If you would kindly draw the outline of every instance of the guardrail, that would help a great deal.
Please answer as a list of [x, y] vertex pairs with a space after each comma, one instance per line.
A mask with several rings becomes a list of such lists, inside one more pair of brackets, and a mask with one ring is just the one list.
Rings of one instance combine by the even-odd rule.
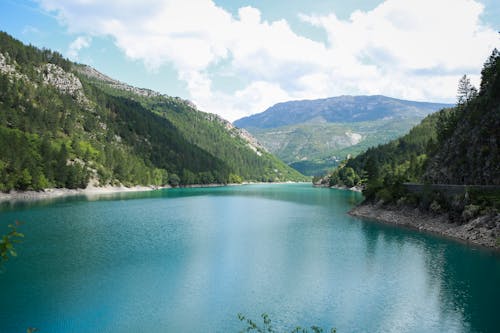
[[404, 188], [412, 193], [422, 193], [432, 191], [437, 191], [450, 196], [459, 195], [471, 190], [475, 191], [490, 192], [496, 191], [500, 191], [500, 186], [496, 185], [466, 185], [444, 184], [427, 184], [407, 183], [403, 183]]

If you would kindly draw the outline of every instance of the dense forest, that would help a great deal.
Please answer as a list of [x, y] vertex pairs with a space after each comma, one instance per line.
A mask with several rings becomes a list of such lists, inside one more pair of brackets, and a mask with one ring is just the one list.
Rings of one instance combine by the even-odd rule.
[[[469, 79], [465, 76], [459, 82], [456, 107], [444, 109], [427, 117], [404, 136], [389, 143], [372, 148], [354, 158], [346, 160], [328, 176], [314, 181], [344, 186], [363, 186], [366, 199], [377, 202], [394, 203], [404, 201], [410, 201], [428, 207], [434, 200], [430, 194], [425, 198], [413, 197], [406, 192], [403, 183], [475, 185], [500, 185], [500, 53], [495, 49], [484, 65], [481, 75], [481, 84], [479, 90], [472, 86]], [[499, 206], [497, 194], [479, 196], [477, 201], [484, 205]], [[442, 206], [450, 205], [444, 198], [438, 198]]]
[[124, 85], [127, 89], [87, 75], [80, 69], [84, 66], [69, 61], [56, 52], [25, 45], [3, 32], [0, 32], [0, 190], [38, 190], [50, 187], [85, 188], [91, 181], [97, 185], [115, 184], [134, 185], [176, 185], [240, 182], [245, 181], [272, 181], [305, 180], [304, 176], [289, 167], [264, 150], [253, 146], [218, 117], [199, 111], [187, 101], [158, 94], [141, 95], [139, 89]]

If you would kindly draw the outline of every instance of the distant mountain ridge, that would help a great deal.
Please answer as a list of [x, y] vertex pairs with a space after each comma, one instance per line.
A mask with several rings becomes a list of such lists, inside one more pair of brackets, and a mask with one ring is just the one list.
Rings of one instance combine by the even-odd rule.
[[344, 96], [332, 97], [323, 99], [290, 101], [276, 104], [263, 112], [236, 120], [234, 124], [239, 127], [248, 128], [272, 128], [309, 122], [345, 123], [371, 121], [393, 117], [400, 117], [404, 118], [417, 116], [422, 118], [435, 111], [443, 108], [452, 106], [451, 104], [422, 102], [404, 100], [388, 97], [382, 95], [358, 96], [342, 95]]
[[453, 105], [449, 104], [409, 101], [378, 95], [372, 96], [342, 96], [323, 99], [294, 101], [279, 103], [269, 108], [264, 112], [240, 119], [234, 122], [236, 126], [244, 128], [257, 138], [268, 150], [299, 171], [308, 175], [316, 175], [323, 174], [335, 166], [348, 155], [357, 155], [370, 147], [385, 143], [402, 135], [429, 114]]

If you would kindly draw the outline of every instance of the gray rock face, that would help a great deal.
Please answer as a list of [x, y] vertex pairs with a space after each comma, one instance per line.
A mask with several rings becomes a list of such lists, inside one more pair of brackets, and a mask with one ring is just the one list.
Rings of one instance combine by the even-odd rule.
[[[51, 85], [63, 93], [70, 95], [76, 99], [78, 103], [90, 109], [90, 102], [86, 97], [83, 91], [83, 87], [79, 79], [73, 73], [69, 73], [55, 64], [48, 63], [36, 69], [40, 76], [43, 84]], [[36, 86], [37, 82], [33, 82], [25, 75], [17, 71], [16, 67], [16, 63], [11, 61], [9, 55], [0, 53], [0, 73], [6, 74], [11, 78], [29, 81]]]
[[21, 79], [28, 80], [28, 79], [25, 75], [20, 73], [16, 70], [15, 63], [12, 63], [8, 54], [4, 55], [5, 54], [0, 53], [0, 73], [8, 75], [10, 77], [17, 79]]
[[90, 102], [86, 97], [83, 90], [83, 87], [79, 79], [72, 73], [67, 72], [63, 69], [55, 64], [48, 63], [38, 68], [38, 72], [42, 75], [43, 83], [49, 85], [53, 86], [61, 92], [70, 95], [76, 99], [79, 104], [89, 107], [90, 106]]
[[220, 123], [231, 133], [232, 133], [233, 137], [239, 137], [247, 142], [248, 147], [253, 150], [256, 154], [260, 156], [263, 152], [267, 152], [266, 148], [259, 143], [257, 139], [244, 129], [236, 127], [230, 122], [226, 120], [215, 114], [207, 114], [207, 119], [211, 121], [216, 121]]
[[76, 96], [82, 93], [83, 89], [82, 85], [80, 81], [74, 74], [65, 72], [62, 68], [56, 65], [48, 63], [38, 69], [41, 74], [42, 74], [44, 83], [56, 87], [60, 91], [64, 93]]
[[142, 88], [138, 88], [127, 84], [111, 78], [101, 73], [95, 69], [87, 65], [80, 65], [74, 67], [78, 72], [87, 76], [87, 77], [101, 81], [109, 85], [110, 87], [121, 90], [131, 92], [138, 95], [146, 97], [152, 97], [161, 96], [161, 93], [148, 89]]

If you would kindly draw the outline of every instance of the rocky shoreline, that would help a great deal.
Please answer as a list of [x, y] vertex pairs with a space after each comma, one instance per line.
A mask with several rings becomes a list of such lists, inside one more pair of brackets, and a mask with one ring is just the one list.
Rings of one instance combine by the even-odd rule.
[[[98, 186], [91, 184], [86, 188], [82, 189], [50, 188], [39, 191], [20, 191], [12, 190], [8, 193], [0, 192], [0, 202], [9, 201], [30, 201], [46, 199], [51, 199], [61, 197], [79, 195], [93, 196], [107, 194], [129, 192], [140, 192], [168, 188], [173, 188], [170, 186], [135, 186], [131, 187], [119, 186]], [[260, 184], [280, 184], [297, 183], [295, 182], [276, 182], [272, 183], [248, 182], [244, 182], [240, 184], [219, 184], [215, 183], [211, 184], [195, 184], [178, 186], [178, 188], [205, 188], [231, 186], [251, 185]]]
[[379, 205], [363, 203], [352, 209], [349, 213], [352, 216], [376, 220], [380, 222], [398, 225], [407, 227], [421, 231], [428, 232], [450, 238], [473, 245], [481, 246], [500, 251], [500, 214], [483, 216], [480, 216], [460, 225], [455, 223], [450, 223], [447, 214], [436, 215], [434, 214], [421, 212], [418, 208], [406, 207], [383, 207]]
[[317, 183], [313, 183], [313, 187], [326, 188], [337, 189], [344, 190], [348, 190], [361, 193], [363, 190], [363, 188], [359, 186], [347, 187], [349, 186], [343, 186], [337, 185], [331, 186], [328, 184]]
[[89, 196], [105, 194], [128, 192], [134, 192], [149, 191], [157, 189], [159, 187], [147, 186], [135, 186], [131, 187], [119, 186], [104, 186], [102, 187], [90, 186], [84, 189], [75, 189], [51, 188], [40, 191], [11, 191], [8, 193], [4, 193], [0, 192], [0, 202], [5, 201], [31, 201], [45, 199], [50, 199], [60, 197], [79, 195], [85, 195]]

